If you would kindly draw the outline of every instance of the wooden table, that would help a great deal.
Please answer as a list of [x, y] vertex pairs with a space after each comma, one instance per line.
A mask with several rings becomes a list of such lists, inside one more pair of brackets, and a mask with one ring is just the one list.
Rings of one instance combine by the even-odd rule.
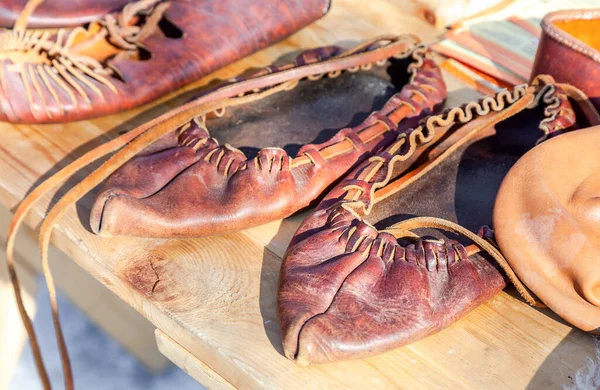
[[[306, 367], [301, 367], [283, 357], [275, 308], [277, 281], [283, 252], [304, 214], [235, 234], [186, 240], [119, 238], [99, 238], [89, 231], [88, 218], [93, 192], [69, 210], [56, 229], [51, 242], [85, 270], [154, 324], [158, 346], [162, 353], [209, 388], [373, 388], [542, 388], [570, 384], [577, 371], [594, 352], [591, 337], [564, 324], [549, 312], [535, 310], [508, 293], [502, 293], [448, 329], [412, 345], [364, 360]], [[287, 52], [325, 44], [350, 43], [387, 33], [414, 32], [426, 41], [434, 39], [440, 32], [412, 14], [414, 7], [410, 1], [360, 0], [334, 0], [331, 12], [323, 19], [281, 43], [243, 60], [151, 105], [114, 116], [65, 125], [33, 126], [1, 124], [0, 165], [0, 203], [12, 210], [32, 187], [86, 151], [186, 101], [192, 93], [215, 78], [226, 79], [249, 67], [263, 66]], [[448, 76], [447, 81], [451, 90], [448, 105], [455, 105], [476, 98], [477, 94]], [[25, 222], [31, 228], [36, 229], [54, 195], [37, 206]], [[79, 179], [92, 170], [90, 166], [78, 175]], [[62, 194], [76, 178], [59, 189]]]

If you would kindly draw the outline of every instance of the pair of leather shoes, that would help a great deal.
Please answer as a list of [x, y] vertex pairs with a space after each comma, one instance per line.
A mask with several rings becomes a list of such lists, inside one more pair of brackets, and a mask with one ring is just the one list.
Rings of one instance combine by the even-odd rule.
[[[127, 134], [80, 161], [85, 163], [125, 145], [94, 174], [77, 185], [54, 207], [40, 234], [44, 241], [64, 209], [105, 180], [91, 214], [92, 230], [101, 235], [125, 235], [159, 237], [187, 237], [236, 231], [290, 215], [326, 195], [299, 228], [288, 249], [281, 270], [278, 307], [285, 355], [303, 364], [318, 363], [364, 357], [404, 345], [443, 329], [512, 283], [527, 302], [535, 305], [550, 304], [523, 276], [513, 257], [503, 257], [505, 244], [496, 245], [489, 224], [502, 225], [505, 211], [493, 212], [499, 188], [508, 171], [527, 152], [579, 131], [575, 112], [567, 96], [582, 100], [583, 92], [545, 76], [534, 78], [533, 83], [433, 115], [447, 96], [439, 68], [415, 37], [380, 38], [349, 50], [328, 47], [305, 52], [291, 64], [271, 66], [244, 78], [239, 78]], [[34, 193], [16, 212], [19, 221], [38, 194]], [[47, 189], [67, 175], [68, 171], [41, 185]], [[595, 116], [586, 114], [587, 121], [593, 124]]]

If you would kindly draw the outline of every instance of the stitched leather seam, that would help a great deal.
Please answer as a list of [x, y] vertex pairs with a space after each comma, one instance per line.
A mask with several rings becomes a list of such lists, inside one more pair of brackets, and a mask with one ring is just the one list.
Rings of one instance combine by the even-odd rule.
[[[600, 14], [598, 11], [587, 10], [568, 15], [560, 11], [547, 15], [542, 21], [541, 26], [544, 32], [557, 42], [579, 53], [584, 55], [597, 62], [600, 62], [600, 52], [592, 48], [588, 45], [576, 38], [563, 32], [553, 25], [553, 22], [557, 20], [566, 21], [585, 19], [597, 19]], [[573, 11], [569, 11], [571, 14]]]

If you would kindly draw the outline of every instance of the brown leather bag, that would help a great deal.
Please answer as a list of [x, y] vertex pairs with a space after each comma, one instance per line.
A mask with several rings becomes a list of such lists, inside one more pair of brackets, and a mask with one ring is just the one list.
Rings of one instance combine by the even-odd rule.
[[600, 125], [560, 136], [536, 147], [520, 159], [508, 173], [501, 185], [494, 207], [494, 226], [496, 240], [506, 259], [520, 279], [551, 309], [567, 321], [585, 331], [600, 335], [600, 211], [599, 206], [600, 186]]
[[[337, 47], [324, 48], [303, 54], [292, 65], [269, 68], [254, 76], [277, 73], [291, 75], [289, 83], [261, 93], [265, 96], [250, 103], [217, 111], [216, 117], [200, 116], [173, 129], [158, 142], [140, 153], [111, 175], [101, 188], [91, 212], [91, 226], [94, 232], [105, 236], [122, 235], [152, 237], [193, 237], [237, 231], [286, 217], [310, 205], [333, 183], [358, 162], [378, 151], [395, 139], [397, 133], [412, 127], [421, 116], [431, 113], [447, 96], [439, 68], [413, 36], [376, 40], [347, 51]], [[337, 62], [336, 70], [312, 75], [301, 80], [292, 74], [310, 66], [316, 71]]]
[[150, 102], [241, 58], [281, 40], [325, 14], [329, 6], [329, 0], [282, 1], [276, 0], [215, 0], [197, 1], [175, 0], [141, 0], [126, 5], [121, 11], [108, 14], [84, 27], [62, 29], [55, 33], [20, 29], [0, 31], [0, 120], [21, 123], [52, 123], [82, 120], [123, 111]]
[[369, 356], [411, 343], [443, 329], [501, 291], [506, 285], [506, 277], [513, 282], [526, 300], [534, 305], [537, 301], [520, 282], [494, 245], [481, 236], [489, 236], [489, 229], [477, 230], [492, 222], [492, 207], [500, 182], [512, 164], [539, 140], [572, 128], [575, 124], [575, 115], [564, 92], [549, 77], [535, 79], [531, 86], [520, 86], [426, 119], [416, 129], [402, 134], [384, 151], [362, 163], [327, 195], [314, 212], [304, 220], [287, 250], [281, 269], [278, 297], [278, 313], [285, 355], [301, 364], [321, 363]]
[[[7, 237], [6, 257], [22, 318], [30, 338], [37, 367], [45, 387], [50, 387], [31, 322], [20, 299], [19, 283], [14, 266], [14, 247], [16, 234], [25, 217], [35, 203], [84, 166], [116, 151], [100, 168], [70, 190], [49, 212], [40, 229], [40, 239], [45, 276], [48, 281], [52, 311], [67, 387], [73, 384], [69, 359], [60, 324], [55, 293], [48, 265], [48, 248], [53, 227], [69, 207], [116, 171], [116, 178], [128, 178], [120, 187], [110, 187], [116, 180], [109, 180], [98, 201], [102, 209], [107, 198], [124, 190], [130, 196], [150, 191], [159, 191], [175, 179], [196, 175], [197, 181], [238, 180], [242, 189], [249, 187], [257, 193], [238, 200], [248, 210], [256, 210], [263, 219], [273, 220], [306, 205], [353, 165], [391, 142], [398, 132], [443, 102], [446, 92], [440, 71], [416, 37], [408, 35], [377, 38], [349, 50], [333, 46], [303, 52], [292, 64], [268, 67], [246, 78], [239, 78], [86, 153], [33, 190], [16, 209]], [[226, 144], [221, 147], [208, 133], [206, 126], [222, 119], [221, 135], [235, 138], [244, 127], [242, 122], [247, 121], [250, 134], [246, 139], [250, 148], [241, 151]], [[193, 182], [187, 182], [190, 186], [177, 194], [170, 202], [198, 217], [197, 211], [192, 208], [193, 195], [206, 196]], [[194, 226], [197, 220], [183, 218], [169, 235], [206, 234], [206, 225]], [[289, 143], [297, 150], [293, 159], [281, 149], [252, 150], [256, 140]], [[162, 235], [152, 220], [137, 231], [130, 214], [122, 218], [130, 233]], [[284, 206], [275, 214], [265, 213], [262, 209], [272, 211], [271, 199], [260, 198], [269, 188]], [[260, 222], [260, 219], [246, 219], [242, 213], [230, 222], [238, 229]], [[299, 149], [295, 144], [298, 135], [311, 138], [319, 135], [322, 143], [305, 145]], [[359, 126], [337, 130], [339, 124], [365, 119]], [[101, 230], [107, 228], [93, 214], [94, 227]], [[291, 112], [291, 116], [278, 112], [278, 104]], [[245, 153], [255, 153], [255, 157], [246, 161]], [[222, 222], [220, 230], [232, 228]], [[161, 214], [166, 218], [170, 212], [165, 209]], [[381, 110], [369, 116], [374, 107]], [[224, 195], [219, 193], [216, 202]]]
[[[544, 17], [542, 23], [542, 35], [540, 40], [532, 73], [532, 78], [540, 74], [551, 75], [557, 82], [570, 84], [581, 90], [586, 96], [580, 95], [577, 99], [586, 115], [593, 118], [590, 122], [598, 121], [598, 110], [600, 110], [600, 33], [600, 9], [583, 9], [552, 12]], [[589, 100], [595, 106], [595, 110], [590, 107]]]

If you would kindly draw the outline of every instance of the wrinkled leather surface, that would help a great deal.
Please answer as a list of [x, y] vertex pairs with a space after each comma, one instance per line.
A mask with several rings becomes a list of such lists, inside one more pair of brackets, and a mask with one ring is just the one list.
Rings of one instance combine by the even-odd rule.
[[[397, 155], [405, 153], [412, 147], [407, 145], [392, 153], [393, 144], [376, 156], [362, 163], [327, 195], [315, 211], [304, 220], [287, 250], [281, 269], [278, 298], [278, 313], [285, 355], [301, 364], [321, 363], [366, 357], [417, 341], [448, 326], [502, 290], [507, 285], [503, 275], [487, 255], [467, 252], [464, 240], [434, 229], [418, 230], [419, 240], [415, 243], [396, 239], [387, 229], [393, 224], [414, 216], [442, 218], [475, 230], [490, 223], [494, 199], [501, 180], [510, 167], [542, 135], [538, 127], [544, 116], [544, 107], [529, 110], [517, 103], [496, 113], [476, 118], [467, 123], [438, 128], [432, 142], [415, 147], [414, 157], [391, 165]], [[575, 118], [565, 95], [558, 91], [559, 103], [552, 110], [557, 114], [549, 126], [550, 134], [559, 134], [564, 128], [573, 126]], [[485, 124], [501, 115], [513, 115], [495, 125]], [[464, 139], [468, 141], [454, 150], [448, 148]], [[452, 150], [444, 159], [436, 160], [446, 150]], [[473, 137], [472, 130], [480, 127]], [[350, 191], [359, 191], [355, 197]]]
[[547, 306], [567, 321], [585, 331], [600, 333], [600, 229], [599, 221], [600, 169], [600, 127], [596, 126], [563, 135], [537, 146], [520, 159], [510, 171], [502, 183], [494, 208], [494, 226], [496, 239], [507, 260], [522, 280]]
[[[207, 123], [213, 138], [209, 138], [208, 131], [193, 123], [183, 132], [177, 129], [149, 152], [135, 157], [114, 173], [102, 187], [91, 212], [91, 229], [102, 235], [123, 235], [153, 237], [187, 237], [238, 231], [288, 216], [312, 203], [333, 183], [357, 163], [389, 144], [399, 132], [414, 125], [417, 119], [433, 110], [445, 100], [446, 92], [439, 69], [432, 59], [426, 59], [417, 71], [413, 82], [406, 85], [407, 69], [414, 59], [392, 60], [392, 66], [370, 66], [389, 58], [388, 54], [370, 49], [351, 55], [367, 69], [348, 71], [334, 78], [323, 78], [317, 81], [302, 79], [296, 87], [251, 104], [229, 109], [222, 119], [209, 119]], [[316, 65], [332, 56], [348, 59], [341, 49], [324, 48], [311, 51], [299, 57], [296, 64], [301, 65], [309, 56]], [[407, 46], [399, 46], [396, 53], [407, 52]], [[281, 72], [294, 72], [293, 68]]]
[[[0, 120], [22, 123], [38, 123], [76, 121], [123, 111], [152, 101], [243, 57], [277, 42], [322, 16], [327, 10], [328, 0], [285, 1], [228, 0], [207, 1], [170, 0], [163, 17], [183, 33], [180, 37], [176, 34], [170, 34], [159, 25], [153, 32], [139, 42], [146, 54], [140, 58], [129, 51], [122, 51], [106, 61], [108, 66], [117, 70], [117, 76], [111, 76], [110, 81], [116, 88], [116, 93], [107, 86], [86, 75], [86, 80], [100, 91], [101, 95], [92, 91], [83, 83], [70, 76], [82, 89], [87, 98], [70, 86], [67, 92], [52, 80], [50, 81], [58, 92], [56, 97], [44, 87], [44, 81], [32, 64], [23, 64], [28, 86], [24, 86], [23, 73], [16, 71], [11, 58], [0, 62]], [[40, 86], [41, 94], [35, 86]]]
[[573, 10], [553, 12], [547, 15], [542, 22], [542, 33], [532, 73], [532, 78], [539, 74], [549, 74], [558, 82], [568, 83], [580, 89], [587, 95], [598, 110], [600, 110], [600, 41], [597, 37], [600, 26], [600, 8], [590, 10]]
[[[134, 0], [45, 0], [30, 17], [28, 23], [28, 28], [56, 28], [82, 25], [107, 13], [115, 10]], [[19, 15], [29, 0], [3, 0], [0, 9], [0, 27], [11, 28]]]

